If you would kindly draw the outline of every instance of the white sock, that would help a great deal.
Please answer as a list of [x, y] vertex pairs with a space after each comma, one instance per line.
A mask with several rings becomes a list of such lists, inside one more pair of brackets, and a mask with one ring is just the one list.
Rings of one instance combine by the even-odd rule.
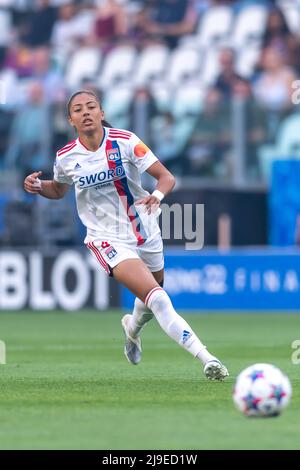
[[161, 327], [167, 335], [176, 341], [181, 346], [189, 352], [195, 357], [201, 360], [204, 364], [210, 360], [215, 359], [207, 350], [205, 346], [196, 335], [185, 320], [177, 314], [167, 293], [161, 287], [155, 287], [146, 295], [145, 303], [152, 311]]
[[148, 322], [153, 318], [153, 314], [139, 298], [135, 298], [134, 308], [133, 311], [129, 327], [130, 328], [130, 332], [133, 337], [135, 337], [139, 335], [144, 325]]

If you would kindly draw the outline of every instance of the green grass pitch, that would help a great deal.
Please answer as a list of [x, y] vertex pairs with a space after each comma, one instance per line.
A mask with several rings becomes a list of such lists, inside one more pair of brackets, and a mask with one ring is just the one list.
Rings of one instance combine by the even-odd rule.
[[[211, 350], [229, 367], [230, 377], [225, 383], [208, 382], [203, 376], [201, 364], [167, 337], [153, 320], [143, 331], [143, 361], [137, 366], [129, 365], [123, 354], [123, 335], [120, 324], [121, 311], [111, 311], [107, 313], [85, 311], [78, 313], [47, 313], [13, 312], [0, 314], [0, 339], [6, 342], [7, 364], [0, 366], [0, 449], [9, 449], [220, 449], [299, 449], [300, 397], [300, 365], [292, 365], [292, 341], [300, 338], [300, 315], [280, 314], [229, 314], [183, 315]], [[293, 385], [293, 396], [289, 407], [280, 417], [265, 419], [250, 419], [243, 416], [234, 408], [231, 395], [235, 377], [245, 367], [256, 362], [269, 362], [281, 367], [288, 375]]]

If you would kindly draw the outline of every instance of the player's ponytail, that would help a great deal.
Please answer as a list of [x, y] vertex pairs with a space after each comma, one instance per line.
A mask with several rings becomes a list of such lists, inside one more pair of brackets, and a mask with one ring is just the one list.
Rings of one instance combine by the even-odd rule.
[[110, 128], [113, 128], [113, 126], [105, 120], [102, 120], [102, 126]]

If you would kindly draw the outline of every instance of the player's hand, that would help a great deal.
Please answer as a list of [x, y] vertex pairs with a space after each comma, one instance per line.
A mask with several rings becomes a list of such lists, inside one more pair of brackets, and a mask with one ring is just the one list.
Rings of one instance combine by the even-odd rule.
[[160, 205], [160, 201], [156, 196], [150, 195], [138, 201], [134, 204], [139, 205], [144, 205], [145, 207], [144, 211], [148, 213], [148, 214], [155, 213], [159, 207]]
[[31, 174], [26, 177], [24, 181], [24, 188], [28, 193], [35, 194], [40, 194], [40, 193], [42, 189], [41, 181], [39, 180], [39, 176], [41, 176], [43, 172], [39, 171]]

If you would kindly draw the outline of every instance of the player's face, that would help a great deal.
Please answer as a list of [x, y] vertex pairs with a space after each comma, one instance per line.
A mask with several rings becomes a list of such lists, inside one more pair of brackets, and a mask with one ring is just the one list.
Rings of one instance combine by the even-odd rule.
[[78, 95], [72, 100], [70, 108], [70, 115], [69, 120], [70, 124], [76, 128], [79, 135], [82, 133], [93, 133], [102, 128], [101, 122], [104, 117], [104, 112], [102, 111], [98, 102], [93, 96], [85, 93]]

